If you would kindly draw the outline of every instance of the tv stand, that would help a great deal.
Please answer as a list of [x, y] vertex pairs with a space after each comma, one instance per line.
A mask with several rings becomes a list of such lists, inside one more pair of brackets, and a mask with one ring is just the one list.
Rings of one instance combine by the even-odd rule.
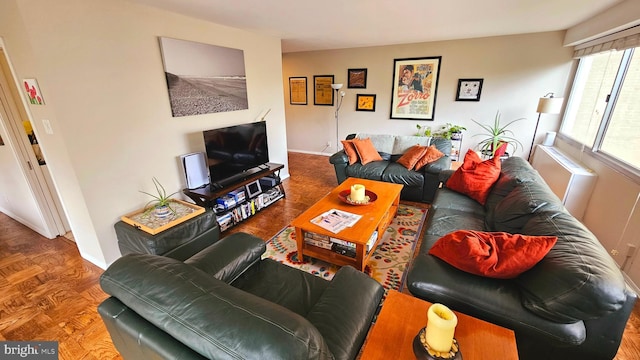
[[[230, 177], [217, 182], [212, 182], [210, 185], [213, 192], [219, 189], [222, 189], [230, 185], [238, 183], [239, 180], [244, 180], [257, 174], [268, 171], [272, 168], [269, 164], [263, 164], [256, 167], [252, 168]], [[264, 174], [260, 176], [260, 177], [264, 177]], [[277, 164], [270, 164], [275, 165]]]
[[[229, 193], [244, 186], [255, 182], [264, 177], [271, 176], [278, 179], [277, 183], [272, 189], [281, 195], [264, 207], [269, 205], [279, 199], [285, 196], [284, 188], [279, 180], [279, 175], [279, 171], [284, 168], [284, 164], [268, 163], [252, 169], [251, 169], [231, 178], [220, 182], [212, 183], [208, 186], [196, 189], [183, 189], [183, 193], [191, 199], [198, 205], [207, 208], [216, 209], [217, 199], [225, 196]], [[265, 192], [270, 189], [261, 189]], [[252, 199], [247, 196], [248, 201]]]

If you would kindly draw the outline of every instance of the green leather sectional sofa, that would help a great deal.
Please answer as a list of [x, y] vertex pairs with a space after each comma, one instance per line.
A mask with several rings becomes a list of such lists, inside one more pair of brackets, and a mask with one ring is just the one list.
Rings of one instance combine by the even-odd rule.
[[[627, 286], [617, 265], [597, 239], [585, 226], [569, 214], [538, 173], [522, 158], [512, 157], [503, 161], [500, 177], [491, 189], [485, 207], [464, 195], [445, 188], [439, 189], [429, 212], [423, 244], [408, 273], [408, 288], [413, 295], [431, 302], [440, 302], [455, 310], [515, 331], [520, 360], [612, 359], [616, 355], [626, 323], [638, 296]], [[429, 253], [429, 249], [442, 236], [453, 231], [462, 230], [499, 231], [515, 234], [558, 236], [556, 244], [540, 262], [514, 279], [500, 279], [478, 276], [459, 270]], [[444, 171], [440, 176], [444, 184], [453, 171]]]

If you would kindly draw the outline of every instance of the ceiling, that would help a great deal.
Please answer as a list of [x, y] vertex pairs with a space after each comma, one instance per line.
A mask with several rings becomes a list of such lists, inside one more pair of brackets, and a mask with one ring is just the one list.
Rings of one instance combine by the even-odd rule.
[[421, 0], [325, 0], [321, 1], [295, 0], [128, 0], [135, 3], [144, 4], [220, 24], [282, 38], [282, 52], [292, 52], [374, 46], [506, 35], [565, 30], [624, 0], [617, 0]]

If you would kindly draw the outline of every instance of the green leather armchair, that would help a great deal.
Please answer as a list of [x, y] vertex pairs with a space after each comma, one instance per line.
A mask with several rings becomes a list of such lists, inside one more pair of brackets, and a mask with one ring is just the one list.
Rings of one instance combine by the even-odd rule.
[[244, 233], [237, 233], [226, 237], [184, 261], [151, 254], [129, 254], [115, 261], [101, 277], [101, 285], [104, 291], [112, 296], [99, 305], [98, 310], [106, 325], [115, 346], [124, 359], [354, 359], [363, 343], [384, 291], [379, 283], [351, 267], [342, 267], [330, 282], [326, 280], [268, 259], [260, 259], [266, 247], [262, 240]]

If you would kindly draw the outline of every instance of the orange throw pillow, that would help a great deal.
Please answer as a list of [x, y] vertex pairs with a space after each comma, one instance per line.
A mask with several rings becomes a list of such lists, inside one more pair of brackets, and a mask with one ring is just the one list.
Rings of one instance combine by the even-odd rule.
[[443, 260], [449, 264], [463, 271], [482, 276], [503, 279], [513, 278], [530, 269], [540, 261], [557, 242], [557, 236], [533, 236], [507, 233], [503, 232], [488, 232], [460, 230], [447, 234], [436, 241], [428, 253]]
[[437, 149], [434, 145], [430, 145], [427, 149], [427, 150], [423, 156], [415, 165], [415, 170], [417, 171], [419, 170], [428, 164], [437, 160], [446, 155]]
[[501, 164], [499, 157], [495, 157], [491, 159], [483, 161], [480, 158], [473, 150], [469, 149], [466, 154], [462, 166], [453, 173], [446, 183], [446, 187], [466, 195], [484, 205], [488, 196], [490, 189], [497, 180], [500, 174]]
[[355, 164], [358, 160], [358, 155], [354, 143], [353, 145], [353, 140], [342, 140], [341, 142], [346, 155], [348, 156], [349, 164], [350, 165], [351, 165]]
[[422, 146], [417, 144], [412, 147], [403, 154], [396, 162], [406, 167], [408, 170], [412, 170], [416, 164], [424, 155], [427, 151], [427, 146]]
[[364, 139], [353, 139], [353, 143], [355, 147], [359, 157], [362, 165], [366, 165], [368, 163], [375, 161], [381, 161], [383, 160], [374, 146], [370, 138]]

